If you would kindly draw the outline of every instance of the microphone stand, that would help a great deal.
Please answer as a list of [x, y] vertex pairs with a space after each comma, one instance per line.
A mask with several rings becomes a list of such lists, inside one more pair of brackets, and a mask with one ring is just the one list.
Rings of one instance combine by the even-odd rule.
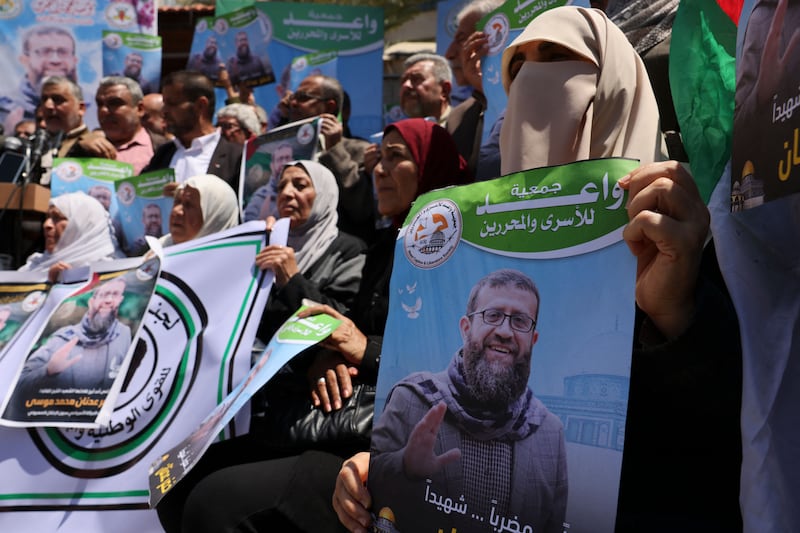
[[[14, 265], [18, 265], [22, 251], [22, 209], [24, 205], [24, 200], [22, 184], [29, 172], [31, 146], [29, 142], [20, 141], [13, 137], [9, 137], [4, 141], [3, 148], [3, 152], [16, 152], [24, 146], [23, 163], [23, 174], [12, 182], [13, 188], [10, 192], [5, 203], [0, 210], [0, 223], [1, 223], [10, 207], [11, 202], [14, 198], [15, 194], [19, 194], [19, 202], [17, 215], [12, 222], [12, 230], [13, 240], [11, 244], [8, 248], [3, 248], [13, 253]], [[10, 145], [9, 141], [13, 139], [20, 144], [16, 146]]]
[[17, 180], [14, 190], [9, 197], [8, 201], [0, 213], [0, 222], [4, 215], [14, 194], [19, 193], [18, 208], [13, 230], [15, 246], [14, 253], [15, 265], [21, 264], [23, 259], [23, 232], [24, 198], [28, 184], [40, 181], [41, 167], [41, 161], [43, 154], [52, 149], [54, 140], [59, 146], [64, 132], [59, 132], [53, 140], [45, 129], [38, 129], [30, 143], [25, 143], [24, 162], [24, 172], [21, 179]]

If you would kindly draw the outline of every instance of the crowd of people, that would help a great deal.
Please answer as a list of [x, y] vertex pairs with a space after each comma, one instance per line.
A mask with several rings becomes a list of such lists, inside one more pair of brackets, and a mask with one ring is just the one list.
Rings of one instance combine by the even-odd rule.
[[[445, 56], [418, 54], [407, 59], [400, 89], [401, 106], [408, 118], [386, 126], [379, 144], [348, 136], [339, 117], [346, 97], [338, 80], [311, 74], [275, 109], [283, 123], [319, 116], [325, 143], [317, 161], [287, 161], [254, 198], [258, 205], [239, 206], [237, 197], [244, 142], [266, 131], [270, 121], [245, 87], [239, 94], [227, 83], [232, 101], [216, 113], [215, 84], [200, 70], [175, 71], [164, 76], [160, 93], [145, 94], [135, 81], [122, 75], [103, 78], [94, 97], [100, 130], [90, 132], [82, 120], [87, 108], [80, 87], [66, 75], [54, 75], [41, 80], [37, 119], [55, 143], [42, 159], [41, 184], [47, 184], [52, 157], [99, 157], [132, 163], [137, 173], [172, 167], [177, 183], [164, 191], [175, 199], [162, 246], [178, 244], [238, 225], [244, 209], [272, 225], [278, 216], [291, 220], [287, 246], [267, 246], [256, 256], [256, 266], [275, 272], [275, 281], [257, 335], [265, 343], [305, 297], [320, 303], [305, 314], [327, 313], [343, 322], [324, 343], [300, 356], [282, 371], [281, 379], [292, 384], [290, 401], [330, 414], [343, 409], [362, 384], [375, 385], [388, 311], [390, 276], [397, 233], [416, 198], [427, 191], [529, 169], [605, 157], [637, 158], [642, 166], [620, 181], [629, 194], [625, 240], [637, 260], [636, 323], [616, 531], [741, 531], [739, 505], [741, 358], [736, 316], [716, 264], [707, 209], [689, 172], [677, 161], [667, 161], [660, 115], [666, 104], [656, 98], [642, 54], [602, 9], [563, 7], [543, 12], [503, 51], [501, 74], [509, 106], [487, 142], [482, 142], [486, 104], [479, 66], [489, 38], [475, 28], [476, 22], [503, 3], [499, 0], [472, 0], [458, 14], [456, 35]], [[254, 398], [251, 434], [213, 445], [193, 470], [159, 503], [158, 514], [165, 531], [368, 531], [375, 517], [366, 483], [369, 474], [371, 423], [356, 440], [321, 439], [317, 442], [276, 445], [273, 410], [279, 402], [269, 384]], [[66, 268], [121, 256], [114, 226], [102, 204], [86, 192], [54, 197], [43, 228], [44, 250], [32, 254], [21, 270], [48, 270], [52, 281]], [[405, 383], [396, 394], [417, 398], [421, 429], [405, 409], [386, 407], [391, 416], [376, 427], [374, 467], [381, 476], [426, 477], [453, 468], [469, 469], [474, 460], [431, 445], [431, 469], [411, 473], [402, 459], [415, 434], [440, 427], [457, 441], [455, 414], [426, 399], [418, 384]], [[535, 342], [539, 295], [529, 283], [507, 272], [502, 280], [487, 281], [494, 292], [477, 285], [475, 300], [494, 298], [511, 284], [531, 296], [522, 309], [496, 316], [468, 308], [462, 328], [500, 337], [510, 331], [529, 352]], [[508, 440], [558, 448], [559, 424], [524, 385], [503, 406], [525, 400], [527, 428], [507, 427]], [[538, 488], [510, 475], [490, 478], [525, 495], [525, 514], [544, 507], [553, 513], [530, 518], [537, 531], [561, 532], [566, 504], [565, 493], [535, 494]], [[467, 373], [467, 353], [435, 380], [443, 389], [456, 390]], [[493, 429], [499, 413], [465, 409], [459, 415]], [[468, 99], [451, 106], [453, 82], [472, 88]], [[532, 449], [514, 444], [505, 472]], [[556, 467], [546, 475], [556, 485], [566, 481], [555, 452]], [[410, 435], [396, 443], [393, 434], [401, 424]], [[216, 65], [219, 80], [227, 81], [224, 65]], [[20, 135], [34, 135], [21, 121]], [[207, 57], [192, 58], [198, 69]]]

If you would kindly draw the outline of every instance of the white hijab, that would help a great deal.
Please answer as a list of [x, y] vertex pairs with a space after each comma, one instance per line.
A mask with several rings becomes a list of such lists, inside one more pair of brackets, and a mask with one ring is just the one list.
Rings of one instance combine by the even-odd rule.
[[327, 253], [328, 247], [338, 235], [338, 216], [337, 209], [339, 197], [339, 192], [336, 180], [331, 171], [321, 164], [312, 161], [305, 160], [288, 162], [283, 168], [280, 175], [288, 168], [294, 166], [303, 168], [312, 180], [316, 194], [308, 220], [299, 227], [290, 229], [287, 242], [294, 250], [299, 271], [303, 273]]
[[[237, 226], [239, 222], [239, 209], [236, 195], [232, 188], [224, 180], [214, 175], [213, 174], [197, 175], [189, 178], [176, 189], [175, 194], [179, 194], [184, 187], [189, 186], [199, 191], [201, 211], [203, 219], [202, 226], [194, 238], [198, 238], [215, 233]], [[170, 233], [161, 238], [162, 246], [168, 246], [174, 244]]]
[[[567, 6], [549, 10], [536, 17], [505, 50], [502, 57], [502, 74], [504, 87], [508, 95], [508, 105], [500, 137], [502, 174], [533, 168], [595, 158], [618, 156], [639, 159], [643, 164], [660, 159], [661, 137], [657, 104], [643, 63], [623, 33], [599, 10]], [[546, 63], [525, 61], [512, 84], [508, 68], [518, 46], [535, 40], [548, 41], [562, 45], [589, 60]]]
[[96, 199], [82, 192], [74, 192], [51, 198], [50, 205], [56, 207], [67, 218], [67, 225], [52, 252], [37, 253], [30, 256], [27, 263], [18, 270], [26, 271], [48, 270], [53, 265], [60, 261], [68, 263], [73, 267], [84, 265], [96, 261], [114, 258], [116, 254], [112, 223], [108, 212]]

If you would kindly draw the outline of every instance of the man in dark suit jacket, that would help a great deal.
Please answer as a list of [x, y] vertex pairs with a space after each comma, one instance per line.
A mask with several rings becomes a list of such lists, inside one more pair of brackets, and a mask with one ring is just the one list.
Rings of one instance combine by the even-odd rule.
[[165, 144], [158, 149], [142, 172], [174, 167], [177, 182], [181, 183], [193, 175], [202, 174], [214, 174], [229, 183], [234, 190], [238, 192], [240, 170], [243, 152], [242, 146], [226, 140], [212, 123], [215, 106], [214, 84], [208, 78], [199, 72], [187, 71], [178, 71], [168, 74], [163, 81], [162, 92], [164, 103], [163, 111], [168, 130], [175, 135], [175, 139]]

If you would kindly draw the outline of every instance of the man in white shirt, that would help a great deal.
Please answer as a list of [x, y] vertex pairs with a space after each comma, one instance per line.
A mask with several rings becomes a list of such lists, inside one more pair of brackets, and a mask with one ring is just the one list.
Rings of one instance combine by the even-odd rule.
[[174, 168], [177, 183], [181, 183], [190, 177], [200, 174], [213, 174], [228, 182], [234, 190], [238, 192], [239, 176], [243, 149], [241, 145], [227, 141], [213, 124], [215, 104], [214, 84], [208, 78], [199, 72], [187, 71], [176, 71], [167, 75], [162, 81], [162, 92], [164, 104], [163, 111], [168, 130], [175, 135], [175, 139], [158, 149], [149, 163], [142, 172], [167, 168]]

